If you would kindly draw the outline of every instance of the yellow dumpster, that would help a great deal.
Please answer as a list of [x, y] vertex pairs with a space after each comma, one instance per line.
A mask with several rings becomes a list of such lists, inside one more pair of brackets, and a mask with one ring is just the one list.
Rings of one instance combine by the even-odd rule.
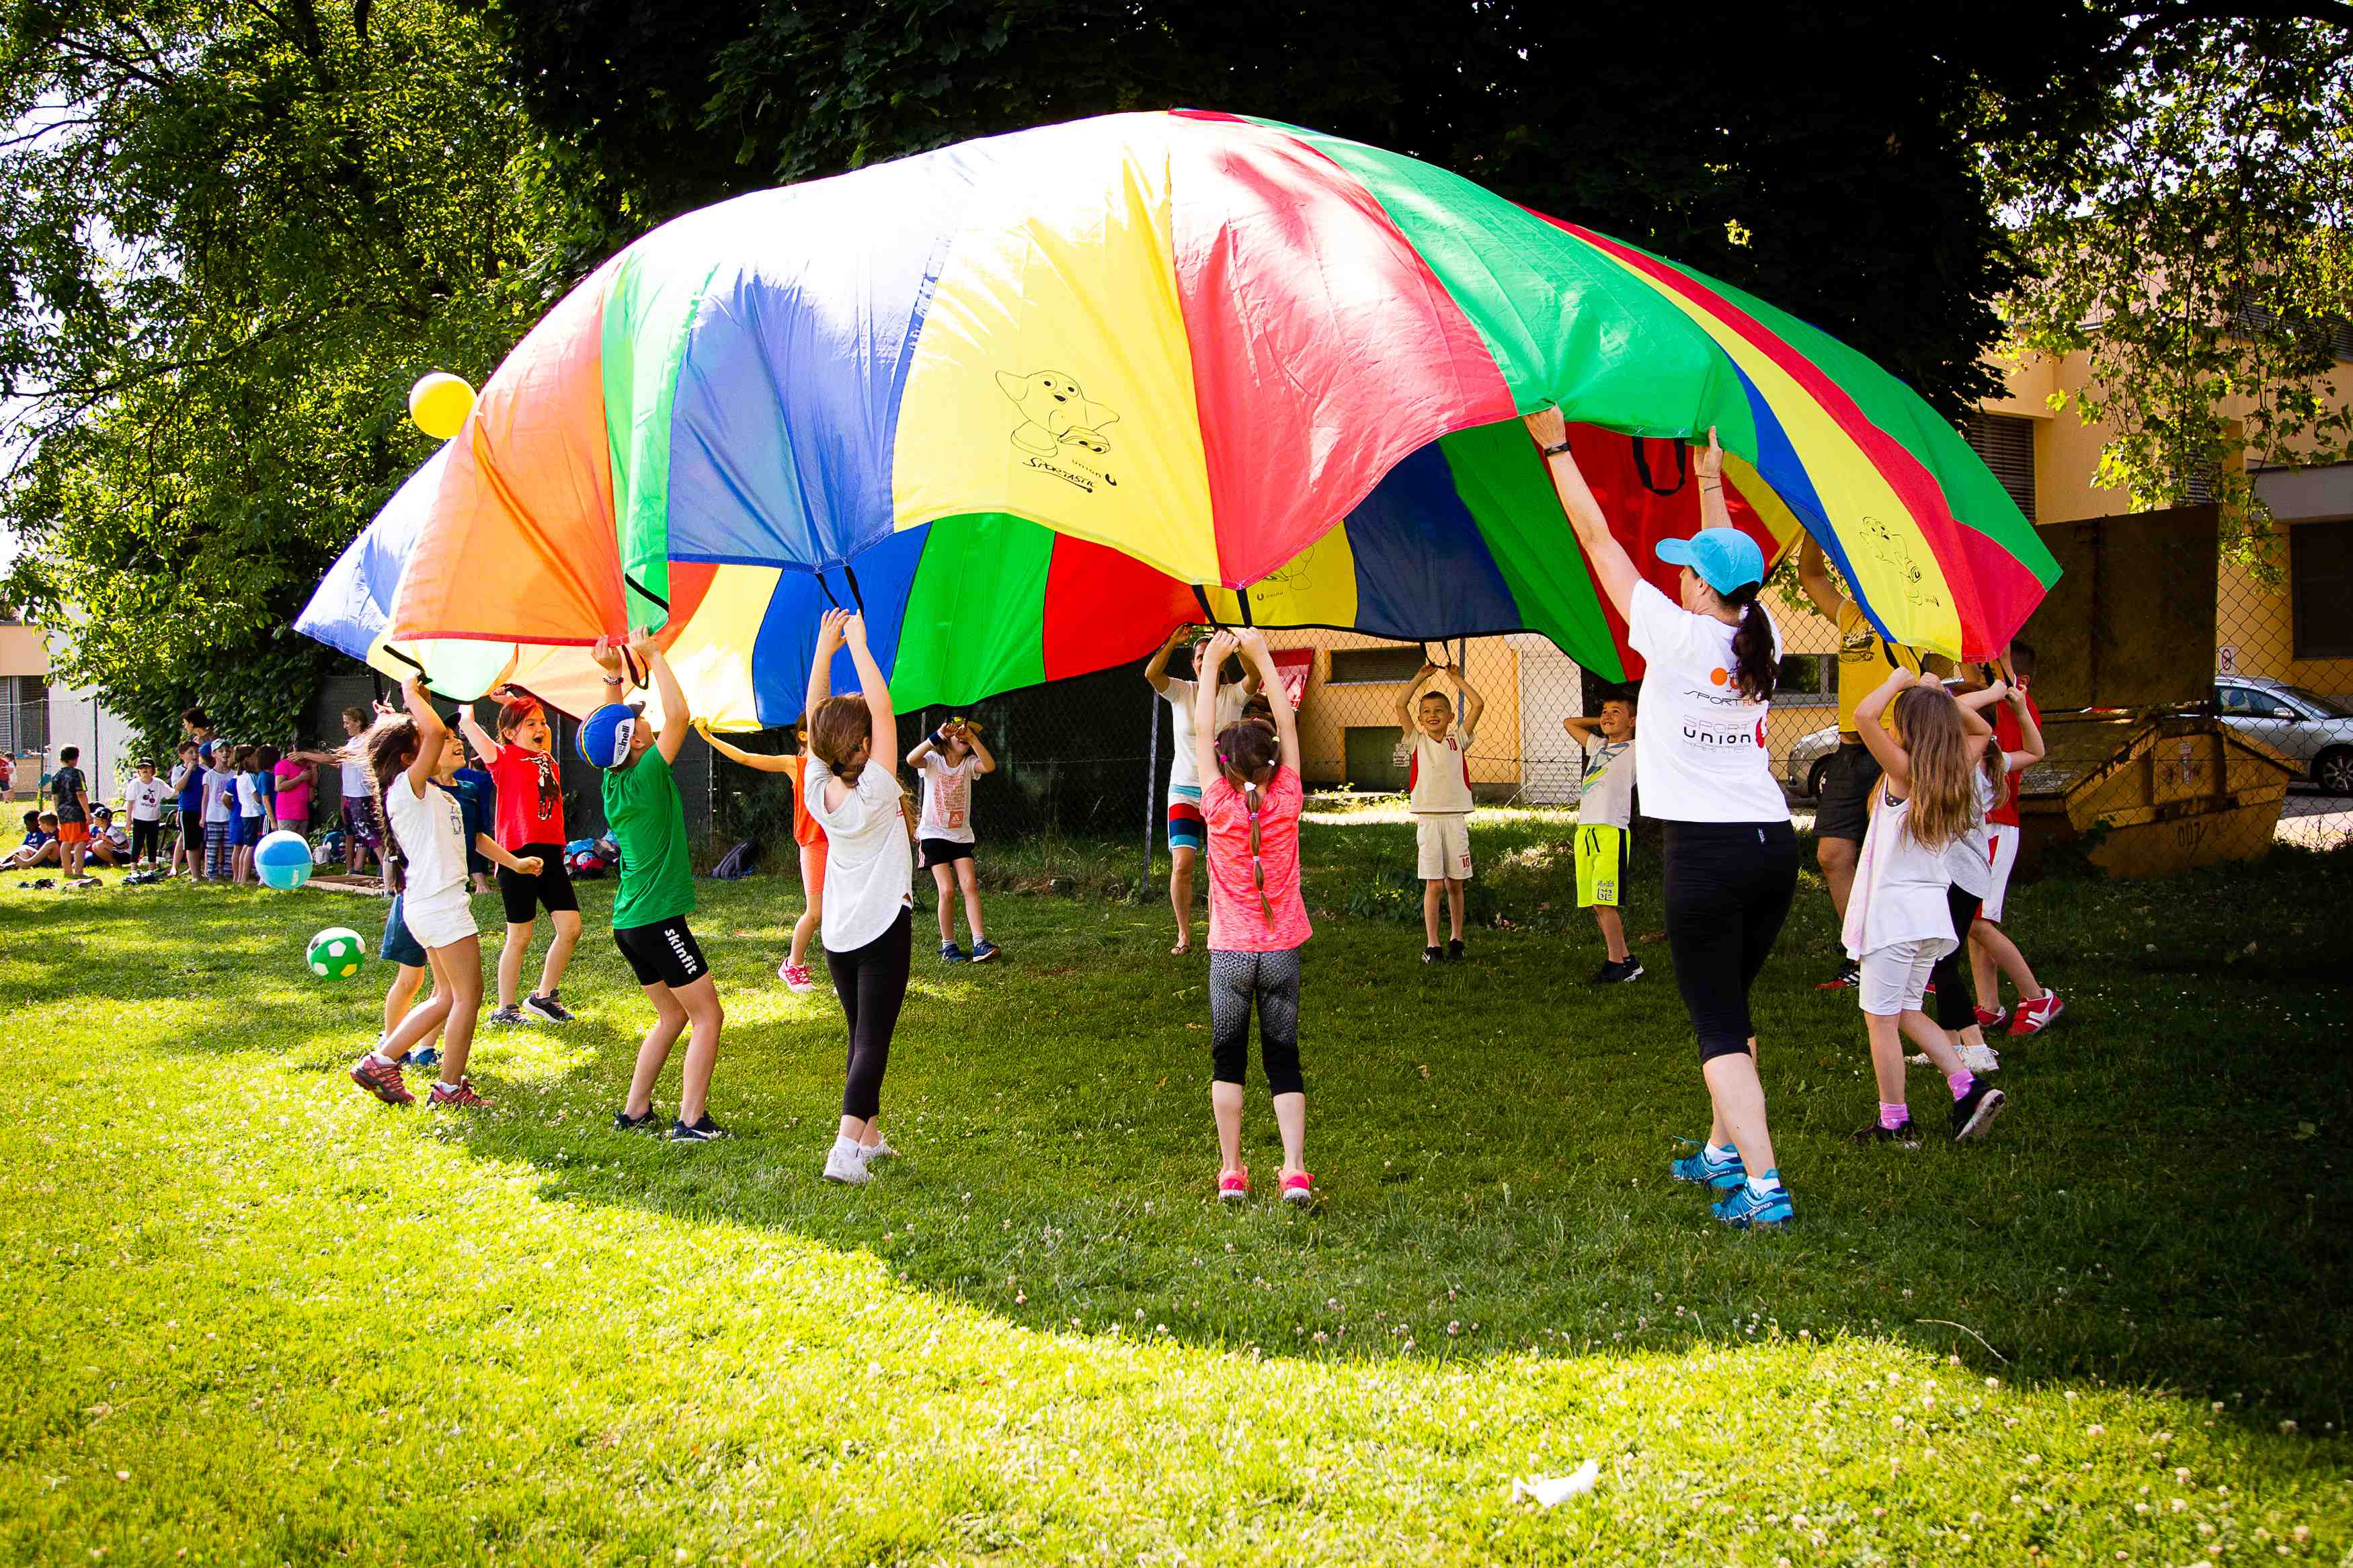
[[2094, 711], [2046, 715], [2042, 725], [2048, 755], [2024, 777], [2021, 795], [2021, 860], [2029, 865], [2056, 846], [2080, 844], [2090, 861], [2114, 877], [2164, 877], [2192, 868], [2259, 858], [2271, 848], [2295, 767], [2276, 752], [2228, 728], [2210, 712]]

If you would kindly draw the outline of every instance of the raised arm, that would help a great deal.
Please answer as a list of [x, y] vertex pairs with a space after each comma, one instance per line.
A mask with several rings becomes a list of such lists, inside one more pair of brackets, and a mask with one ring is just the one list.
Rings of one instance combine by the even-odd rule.
[[497, 758], [503, 746], [479, 723], [473, 701], [459, 703], [457, 710], [459, 731], [485, 763]]
[[1425, 660], [1414, 677], [1399, 693], [1395, 707], [1395, 715], [1403, 738], [1409, 743], [1417, 729], [1414, 710], [1424, 685], [1431, 676], [1439, 672], [1440, 667], [1428, 659], [1425, 647]]
[[2016, 772], [2041, 763], [2047, 753], [2045, 743], [2033, 711], [2022, 689], [2013, 687], [2007, 695], [2020, 730], [2021, 748], [2005, 754], [2005, 763], [2010, 771]]
[[666, 763], [674, 763], [693, 727], [692, 715], [684, 690], [662, 651], [650, 635], [640, 634], [631, 641], [628, 651], [637, 663], [650, 672], [663, 706], [663, 721], [656, 743]]
[[869, 648], [862, 615], [852, 615], [843, 623], [842, 635], [849, 647], [861, 686], [861, 693], [869, 708], [871, 723], [870, 756], [877, 760], [895, 753], [895, 713], [887, 682]]
[[1566, 421], [1556, 408], [1546, 408], [1525, 416], [1524, 423], [1544, 454], [1546, 465], [1562, 506], [1604, 592], [1622, 617], [1630, 616], [1632, 593], [1641, 577], [1630, 557], [1610, 532], [1606, 519], [1567, 445]]
[[1695, 473], [1699, 482], [1703, 528], [1718, 528], [1733, 526], [1725, 498], [1722, 475], [1723, 451], [1718, 442], [1716, 426], [1710, 426], [1707, 445], [1698, 450], [1694, 461]]
[[794, 757], [785, 754], [751, 752], [732, 744], [712, 732], [706, 720], [696, 719], [694, 728], [716, 752], [744, 766], [765, 773], [790, 775]]
[[996, 761], [983, 741], [977, 727], [967, 721], [963, 727], [963, 734], [976, 761], [976, 772], [983, 774], [993, 773], [997, 767]]
[[1239, 641], [1247, 667], [1257, 669], [1261, 688], [1267, 694], [1279, 741], [1282, 765], [1291, 768], [1296, 776], [1302, 770], [1302, 753], [1296, 729], [1295, 714], [1287, 691], [1279, 679], [1262, 631], [1253, 627], [1243, 629]]
[[1154, 654], [1145, 668], [1144, 677], [1155, 693], [1165, 694], [1169, 678], [1166, 669], [1174, 651], [1188, 636], [1192, 627], [1181, 625], [1173, 630], [1168, 637]]
[[1855, 708], [1854, 723], [1864, 742], [1899, 792], [1909, 794], [1908, 755], [1882, 721], [1889, 707], [1904, 689], [1917, 683], [1917, 678], [1912, 671], [1900, 668], [1891, 670], [1886, 679]]
[[1831, 579], [1825, 552], [1811, 535], [1807, 534], [1801, 546], [1798, 571], [1800, 587], [1820, 615], [1835, 624], [1846, 601]]
[[1209, 782], [1222, 776], [1216, 759], [1217, 728], [1217, 690], [1223, 664], [1235, 647], [1234, 634], [1220, 628], [1203, 647], [1198, 658], [1193, 730], [1198, 777], [1205, 788]]
[[412, 675], [403, 682], [401, 691], [407, 710], [418, 730], [417, 753], [406, 773], [414, 795], [422, 800], [427, 784], [438, 770], [441, 749], [448, 730], [416, 677]]
[[1460, 729], [1466, 733], [1475, 732], [1486, 700], [1468, 681], [1459, 665], [1450, 662], [1445, 670], [1452, 679], [1460, 693], [1461, 711]]
[[820, 617], [805, 698], [804, 719], [812, 716], [818, 706], [831, 696], [830, 669], [833, 657], [843, 642], [843, 627], [849, 618], [849, 612], [837, 608], [825, 611]]

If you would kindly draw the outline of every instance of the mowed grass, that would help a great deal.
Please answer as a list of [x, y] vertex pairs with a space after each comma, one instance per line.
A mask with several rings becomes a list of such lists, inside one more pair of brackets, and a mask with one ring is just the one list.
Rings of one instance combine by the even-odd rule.
[[[1305, 830], [1314, 910], [1303, 1023], [1319, 1211], [1214, 1204], [1203, 961], [1169, 958], [1166, 909], [1084, 896], [1135, 869], [1134, 846], [983, 846], [991, 880], [1081, 894], [991, 893], [1001, 966], [944, 970], [928, 957], [929, 909], [884, 1102], [902, 1162], [857, 1192], [818, 1180], [839, 1101], [842, 1037], [830, 996], [791, 997], [772, 973], [799, 899], [789, 878], [704, 887], [696, 924], [730, 1008], [713, 1107], [735, 1140], [685, 1149], [608, 1131], [646, 1007], [602, 931], [610, 883], [590, 887], [589, 936], [565, 991], [579, 1026], [483, 1034], [473, 1073], [494, 1104], [479, 1115], [383, 1108], [342, 1076], [371, 1037], [384, 975], [332, 986], [301, 968], [311, 931], [381, 922], [373, 900], [181, 887], [0, 895], [6, 1407], [0, 1409], [0, 1558], [43, 1563], [1441, 1562], [1843, 1563], [2346, 1561], [2353, 1544], [2348, 1454], [2348, 909], [2353, 858], [2293, 855], [2157, 885], [2045, 881], [2013, 895], [2012, 927], [2071, 1007], [2061, 1026], [2004, 1053], [2012, 1109], [1985, 1145], [1864, 1152], [1843, 1142], [1875, 1104], [1852, 998], [1810, 988], [1834, 959], [1827, 900], [1812, 877], [1756, 1000], [1778, 1142], [1800, 1220], [1780, 1236], [1727, 1235], [1664, 1172], [1673, 1135], [1704, 1131], [1705, 1103], [1662, 943], [1637, 943], [1651, 975], [1608, 992], [1582, 984], [1599, 955], [1552, 814], [1482, 813], [1472, 963], [1422, 969], [1409, 827], [1377, 811], [1340, 811]], [[1513, 1477], [1563, 1474], [1593, 1458], [1597, 1489], [1546, 1513], [1510, 1500]], [[1250, 1154], [1263, 1192], [1280, 1158], [1254, 1088]], [[1658, 929], [1655, 862], [1638, 858], [1630, 927]], [[1915, 1109], [1940, 1124], [1943, 1086], [1919, 1071]]]

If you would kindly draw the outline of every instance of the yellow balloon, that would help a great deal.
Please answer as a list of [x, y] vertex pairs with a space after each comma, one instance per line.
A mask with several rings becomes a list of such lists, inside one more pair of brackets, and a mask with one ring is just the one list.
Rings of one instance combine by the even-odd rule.
[[447, 440], [457, 433], [477, 400], [475, 389], [461, 377], [437, 370], [417, 380], [408, 395], [408, 405], [413, 420], [424, 433], [437, 440]]

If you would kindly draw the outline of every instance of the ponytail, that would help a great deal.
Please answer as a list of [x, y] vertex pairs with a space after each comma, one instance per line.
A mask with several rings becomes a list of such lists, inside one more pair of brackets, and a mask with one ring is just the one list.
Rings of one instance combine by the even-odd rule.
[[1749, 584], [1720, 596], [1725, 602], [1741, 606], [1741, 618], [1731, 646], [1736, 665], [1731, 684], [1749, 701], [1769, 702], [1778, 683], [1778, 657], [1769, 616], [1758, 598], [1760, 584]]
[[380, 856], [386, 890], [396, 894], [406, 890], [405, 852], [399, 843], [385, 794], [394, 779], [399, 777], [415, 759], [422, 738], [414, 721], [404, 718], [381, 721], [347, 748], [367, 764], [383, 845]]

